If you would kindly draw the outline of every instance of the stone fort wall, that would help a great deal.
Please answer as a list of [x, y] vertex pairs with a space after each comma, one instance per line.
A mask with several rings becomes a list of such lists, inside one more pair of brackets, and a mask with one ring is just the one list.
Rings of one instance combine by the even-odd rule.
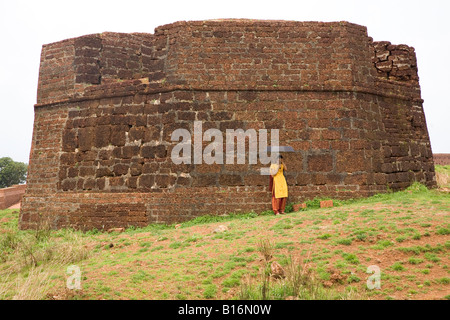
[[292, 146], [296, 152], [284, 154], [288, 168], [289, 202], [297, 203], [317, 196], [343, 198], [367, 196], [390, 189], [401, 190], [417, 180], [431, 187], [435, 186], [434, 166], [420, 92], [414, 49], [408, 46], [372, 41], [365, 27], [345, 22], [334, 23], [239, 20], [178, 22], [156, 28], [154, 34], [125, 34], [105, 32], [44, 45], [42, 50], [34, 128], [26, 193], [23, 199], [19, 224], [21, 228], [34, 228], [43, 217], [49, 218], [55, 228], [70, 226], [83, 229], [179, 222], [201, 215], [269, 210], [270, 206], [269, 177], [260, 175], [261, 164], [174, 164], [169, 156], [177, 143], [169, 138], [175, 129], [184, 128], [193, 133], [193, 121], [201, 121], [203, 130], [217, 128], [225, 134], [226, 129], [279, 129], [281, 145]]

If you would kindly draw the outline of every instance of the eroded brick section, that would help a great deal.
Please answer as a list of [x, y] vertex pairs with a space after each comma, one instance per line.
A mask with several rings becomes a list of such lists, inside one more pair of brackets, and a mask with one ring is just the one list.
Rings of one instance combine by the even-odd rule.
[[374, 56], [373, 61], [378, 75], [385, 78], [400, 81], [405, 81], [412, 80], [419, 81], [416, 57], [414, 48], [406, 45], [392, 45], [390, 42], [385, 41], [381, 42], [373, 42], [374, 52]]
[[[236, 163], [210, 164], [175, 164], [170, 156], [178, 141], [170, 141], [174, 129], [186, 129], [194, 137], [194, 121], [202, 121], [202, 133], [209, 129], [220, 129], [226, 151], [226, 129], [260, 130], [279, 129], [280, 144], [292, 146], [296, 152], [284, 154], [288, 168], [289, 202], [298, 203], [317, 197], [347, 198], [372, 195], [390, 188], [400, 190], [417, 181], [435, 187], [434, 167], [417, 75], [417, 65], [413, 48], [372, 41], [364, 27], [345, 22], [329, 23], [235, 20], [179, 22], [157, 28], [154, 34], [101, 33], [67, 40], [43, 47], [27, 192], [22, 200], [20, 228], [35, 228], [41, 218], [49, 218], [55, 228], [71, 226], [83, 229], [140, 226], [150, 223], [169, 223], [183, 221], [200, 215], [269, 210], [270, 206], [269, 177], [260, 175], [261, 164], [250, 164], [247, 141], [245, 164]], [[209, 145], [210, 141], [203, 141], [202, 150]]]

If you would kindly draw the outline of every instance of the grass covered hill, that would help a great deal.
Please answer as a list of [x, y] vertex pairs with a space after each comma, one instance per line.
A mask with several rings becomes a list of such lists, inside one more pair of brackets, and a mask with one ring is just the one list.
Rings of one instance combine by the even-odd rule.
[[[378, 195], [364, 199], [334, 202], [334, 208], [318, 208], [318, 200], [308, 202], [308, 208], [301, 211], [275, 216], [270, 212], [222, 216], [205, 216], [177, 225], [153, 225], [143, 228], [130, 228], [120, 232], [77, 231], [73, 230], [48, 230], [44, 222], [39, 230], [17, 230], [18, 210], [0, 210], [0, 299], [450, 299], [450, 221], [450, 194], [444, 191], [430, 190], [419, 184], [415, 184], [405, 191]], [[76, 275], [73, 270], [79, 270], [79, 289], [68, 289], [67, 285]], [[369, 288], [368, 283], [374, 284], [374, 270], [379, 270], [379, 288]]]

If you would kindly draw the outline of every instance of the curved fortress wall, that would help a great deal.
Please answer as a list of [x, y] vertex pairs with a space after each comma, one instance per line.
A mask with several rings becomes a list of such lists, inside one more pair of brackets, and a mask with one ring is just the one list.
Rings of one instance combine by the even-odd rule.
[[414, 49], [408, 46], [372, 41], [364, 27], [346, 22], [331, 23], [239, 20], [180, 22], [158, 27], [153, 34], [131, 34], [107, 33], [88, 35], [43, 46], [26, 194], [23, 198], [19, 224], [21, 228], [36, 228], [43, 218], [48, 218], [54, 228], [70, 226], [83, 229], [95, 228], [102, 229], [129, 225], [142, 226], [152, 223], [183, 221], [200, 215], [268, 210], [271, 204], [267, 176], [260, 175], [261, 164], [226, 164], [174, 164], [170, 156], [176, 142], [170, 141], [173, 130], [183, 128], [194, 134], [194, 121], [201, 121], [203, 131], [215, 127], [225, 133], [226, 129], [279, 129], [280, 145], [292, 146], [296, 152], [284, 154], [288, 167], [289, 202], [298, 202], [320, 196], [343, 198], [366, 196], [391, 189], [400, 190], [417, 180], [431, 187], [435, 185], [433, 161], [420, 93]]

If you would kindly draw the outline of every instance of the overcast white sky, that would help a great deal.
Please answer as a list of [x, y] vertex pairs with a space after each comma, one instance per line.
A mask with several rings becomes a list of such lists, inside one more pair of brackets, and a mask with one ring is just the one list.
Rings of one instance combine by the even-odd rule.
[[32, 134], [41, 47], [45, 44], [83, 35], [108, 31], [119, 32], [144, 32], [153, 33], [157, 26], [183, 20], [196, 20], [228, 18], [270, 19], [304, 21], [347, 21], [367, 26], [369, 35], [376, 41], [386, 40], [394, 44], [405, 44], [415, 47], [425, 112], [433, 153], [450, 153], [450, 100], [448, 96], [450, 89], [450, 1], [444, 0], [410, 1], [380, 0], [373, 1], [351, 0], [328, 1], [324, 0], [307, 1], [263, 0], [252, 1], [238, 0], [208, 1], [198, 0], [172, 1], [168, 0], [148, 1], [109, 1], [80, 0], [76, 1], [26, 0], [13, 1], [0, 0], [0, 157], [9, 156], [15, 160], [28, 163]]

